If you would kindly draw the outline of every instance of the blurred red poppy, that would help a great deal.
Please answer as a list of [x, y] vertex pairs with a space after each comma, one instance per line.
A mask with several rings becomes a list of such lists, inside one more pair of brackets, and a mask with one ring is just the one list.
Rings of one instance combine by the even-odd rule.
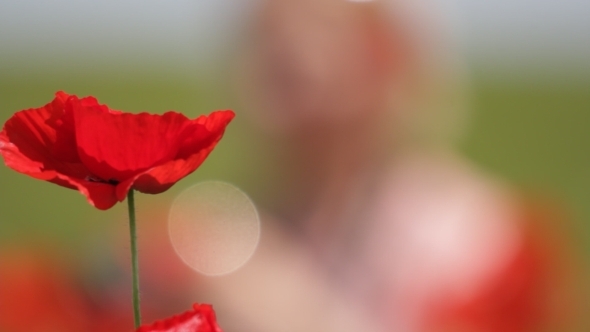
[[35, 178], [52, 182], [62, 186], [80, 191], [94, 207], [104, 210], [109, 209], [118, 201], [123, 201], [131, 188], [144, 193], [156, 194], [167, 190], [178, 181], [196, 170], [222, 137], [226, 127], [235, 115], [232, 111], [219, 111], [191, 120], [179, 113], [169, 112], [159, 115], [145, 113], [133, 114], [113, 110], [101, 104], [93, 97], [78, 98], [59, 91], [54, 100], [41, 108], [24, 110], [16, 113], [6, 122], [0, 134], [0, 153], [4, 158], [6, 165], [17, 171]]
[[67, 266], [53, 256], [46, 247], [43, 251], [30, 249], [18, 250], [3, 247], [0, 252], [0, 331], [24, 332], [53, 331], [73, 332], [89, 330], [92, 313], [84, 297], [78, 288]]
[[203, 304], [194, 304], [193, 309], [167, 319], [158, 321], [150, 325], [145, 325], [140, 327], [136, 332], [180, 332], [184, 331], [189, 332], [222, 332], [222, 331], [217, 324], [214, 311], [211, 305]]

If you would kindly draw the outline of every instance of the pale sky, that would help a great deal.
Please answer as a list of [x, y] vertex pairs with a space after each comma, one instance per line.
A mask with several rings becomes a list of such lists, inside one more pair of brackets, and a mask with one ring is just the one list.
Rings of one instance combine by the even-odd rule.
[[[243, 21], [259, 0], [98, 0], [0, 0], [0, 59], [34, 58], [40, 55], [51, 58], [92, 56], [117, 58], [122, 57], [165, 58], [181, 62], [196, 55], [204, 59], [215, 57], [217, 51], [238, 34]], [[423, 0], [443, 5], [459, 32], [461, 42], [469, 59], [490, 61], [529, 61], [533, 58], [539, 61], [587, 61], [590, 57], [590, 0]]]

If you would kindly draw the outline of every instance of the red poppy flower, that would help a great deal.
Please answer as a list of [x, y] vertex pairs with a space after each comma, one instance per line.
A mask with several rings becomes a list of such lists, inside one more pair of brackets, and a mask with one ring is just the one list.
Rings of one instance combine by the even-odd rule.
[[215, 314], [211, 305], [203, 304], [194, 304], [193, 309], [167, 319], [158, 321], [150, 325], [145, 325], [140, 327], [136, 332], [222, 332], [216, 321]]
[[24, 110], [16, 113], [6, 122], [0, 134], [0, 153], [4, 158], [6, 165], [17, 171], [38, 179], [49, 181], [68, 188], [79, 190], [93, 206], [104, 210], [125, 199], [128, 192], [132, 188], [144, 193], [156, 194], [163, 192], [199, 167], [221, 138], [227, 125], [234, 117], [233, 111], [219, 111], [191, 120], [179, 113], [171, 112], [159, 115], [145, 113], [135, 114], [116, 111], [98, 103], [94, 97], [79, 98], [59, 91], [54, 100], [41, 108]]

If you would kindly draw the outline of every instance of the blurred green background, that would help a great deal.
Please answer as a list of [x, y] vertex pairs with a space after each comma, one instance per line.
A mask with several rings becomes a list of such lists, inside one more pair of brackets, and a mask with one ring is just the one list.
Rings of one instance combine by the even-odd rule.
[[[467, 133], [458, 149], [486, 170], [507, 180], [523, 190], [538, 193], [555, 201], [570, 218], [571, 223], [559, 226], [570, 234], [574, 245], [590, 262], [590, 75], [579, 73], [575, 75], [557, 75], [540, 71], [502, 74], [479, 68], [471, 68], [471, 118]], [[218, 109], [235, 108], [235, 103], [220, 77], [190, 76], [160, 68], [135, 66], [131, 67], [110, 67], [88, 70], [75, 70], [48, 68], [37, 70], [17, 70], [0, 67], [0, 120], [5, 121], [16, 111], [43, 105], [52, 99], [54, 93], [60, 89], [80, 96], [93, 95], [113, 108], [131, 111], [163, 112], [167, 110], [181, 111], [191, 117]], [[2, 166], [0, 172], [0, 245], [44, 238], [54, 239], [71, 248], [87, 244], [90, 238], [99, 238], [113, 218], [122, 219], [125, 215], [125, 204], [118, 204], [114, 209], [104, 212], [93, 209], [78, 192], [32, 179]], [[268, 153], [258, 149], [266, 145], [240, 114], [240, 109], [236, 109], [237, 117], [218, 147], [199, 170], [161, 196], [139, 195], [138, 205], [148, 205], [158, 200], [169, 200], [184, 188], [203, 179], [222, 179], [242, 187], [255, 198], [264, 196], [264, 189], [256, 185], [258, 177], [271, 175], [271, 164], [264, 159]]]

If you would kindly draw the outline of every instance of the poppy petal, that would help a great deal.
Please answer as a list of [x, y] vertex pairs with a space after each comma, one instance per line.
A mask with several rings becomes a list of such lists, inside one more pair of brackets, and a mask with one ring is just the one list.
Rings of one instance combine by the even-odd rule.
[[226, 127], [235, 116], [234, 112], [230, 110], [223, 111], [216, 111], [207, 116], [201, 116], [196, 119], [191, 121], [191, 125], [185, 129], [185, 138], [175, 159], [186, 159], [192, 155], [200, 152], [202, 149], [213, 148], [222, 136]]
[[204, 149], [199, 153], [192, 156], [187, 160], [182, 159], [174, 160], [146, 171], [135, 176], [118, 184], [116, 190], [116, 198], [121, 201], [124, 200], [128, 192], [132, 187], [140, 192], [150, 194], [158, 194], [167, 190], [180, 180], [191, 173], [199, 167], [216, 144], [212, 144], [209, 149]]
[[[11, 143], [8, 139], [5, 130], [0, 133], [0, 152], [4, 157], [6, 165], [21, 173], [28, 175], [34, 178], [51, 182], [67, 188], [78, 190], [86, 197], [89, 203], [99, 209], [104, 210], [108, 209], [114, 205], [117, 201], [114, 186], [106, 183], [94, 182], [60, 173], [54, 170], [46, 170], [43, 163], [32, 160], [22, 153], [15, 144]], [[77, 171], [81, 175], [85, 174], [84, 169]], [[70, 169], [75, 168], [70, 165]]]
[[70, 178], [58, 174], [56, 180], [49, 180], [52, 182], [58, 184], [60, 180], [74, 187], [83, 194], [91, 205], [101, 210], [107, 210], [114, 206], [118, 201], [115, 193], [116, 191], [115, 186], [106, 183]]
[[133, 183], [133, 188], [143, 193], [152, 194], [158, 194], [167, 190], [180, 180], [193, 172], [201, 165], [213, 148], [215, 144], [212, 144], [209, 148], [203, 149], [198, 153], [193, 155], [186, 160], [182, 159], [171, 161], [165, 164], [151, 169], [137, 176]]
[[59, 156], [60, 160], [73, 163], [80, 163], [77, 151], [75, 136], [73, 117], [71, 110], [68, 106], [71, 102], [71, 99], [77, 99], [77, 96], [71, 96], [61, 91], [56, 93], [56, 97], [53, 102], [45, 106], [50, 108], [51, 117], [46, 121], [47, 125], [55, 129], [55, 140], [52, 152], [55, 156]]
[[183, 143], [176, 159], [150, 169], [137, 175], [131, 182], [121, 183], [117, 190], [117, 197], [120, 199], [125, 196], [130, 186], [141, 192], [151, 194], [157, 194], [166, 191], [181, 179], [195, 171], [204, 161], [222, 137], [226, 127], [233, 118], [235, 114], [231, 111], [216, 111], [207, 116], [202, 116], [192, 121], [191, 126], [187, 127], [189, 134]]
[[115, 189], [113, 185], [89, 181], [91, 174], [79, 160], [75, 143], [73, 124], [65, 106], [76, 96], [70, 96], [63, 92], [58, 92], [52, 102], [40, 108], [21, 111], [13, 115], [5, 124], [3, 129], [0, 133], [0, 153], [4, 158], [5, 164], [14, 170], [37, 179], [45, 180], [72, 189], [78, 190], [85, 195], [90, 203], [100, 209], [107, 209], [116, 203]]
[[78, 152], [82, 161], [93, 174], [106, 181], [114, 180], [120, 182], [130, 178], [148, 169], [173, 159], [178, 152], [180, 145], [180, 137], [184, 127], [190, 122], [184, 115], [174, 112], [168, 112], [163, 115], [157, 115], [145, 113], [135, 114], [111, 111], [105, 112], [103, 106], [89, 100], [84, 100], [74, 105], [74, 117]]
[[215, 314], [211, 305], [203, 304], [194, 304], [192, 309], [181, 314], [162, 320], [156, 322], [150, 325], [141, 326], [136, 332], [222, 332], [216, 321]]
[[[69, 137], [67, 132], [73, 133], [73, 128], [66, 128], [67, 124], [62, 121], [65, 114], [64, 104], [68, 101], [69, 96], [62, 92], [58, 92], [54, 100], [41, 108], [24, 110], [16, 113], [5, 123], [3, 130], [6, 136], [6, 140], [17, 146], [20, 152], [29, 159], [43, 164], [45, 168], [58, 169], [63, 167], [66, 172], [68, 168], [66, 164], [80, 162], [76, 154], [71, 153], [76, 151], [75, 144], [75, 140], [73, 136]], [[58, 134], [58, 128], [64, 131]]]
[[[63, 102], [67, 95], [58, 93], [54, 101], [40, 108], [21, 111], [13, 115], [5, 124], [0, 136], [0, 151], [4, 158], [6, 165], [21, 173], [39, 173], [43, 171], [54, 171], [70, 177], [83, 179], [90, 175], [80, 162], [75, 162], [73, 156], [68, 152], [63, 155], [58, 152], [63, 151], [70, 151], [75, 146], [75, 142], [58, 141], [57, 125], [63, 127], [60, 119], [64, 114]], [[46, 175], [38, 175], [44, 177]]]

